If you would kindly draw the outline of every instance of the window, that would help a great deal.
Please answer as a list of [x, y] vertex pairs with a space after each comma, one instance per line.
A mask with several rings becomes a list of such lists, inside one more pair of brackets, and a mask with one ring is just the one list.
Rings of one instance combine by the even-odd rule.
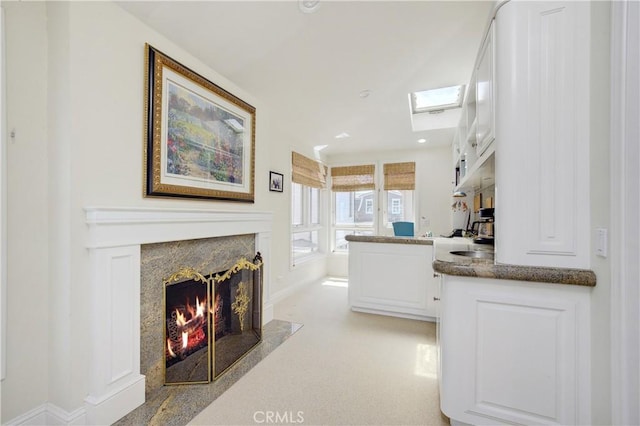
[[366, 214], [371, 215], [373, 214], [373, 199], [370, 198], [363, 201], [365, 201], [365, 210]]
[[404, 163], [388, 163], [383, 165], [384, 182], [383, 185], [387, 208], [383, 222], [385, 227], [391, 227], [393, 222], [398, 221], [414, 221], [414, 204], [415, 174], [415, 162], [406, 162]]
[[326, 183], [326, 167], [315, 161], [294, 152], [292, 156], [291, 214], [291, 250], [292, 266], [307, 258], [312, 257], [321, 251], [320, 245], [322, 226], [321, 195]]
[[346, 235], [374, 235], [375, 213], [377, 204], [374, 178], [375, 170], [375, 165], [336, 167], [331, 169], [334, 214], [333, 223], [333, 251], [346, 251], [349, 243], [345, 240]]
[[463, 99], [464, 85], [455, 86], [412, 92], [410, 95], [411, 101], [412, 113], [415, 114], [426, 112], [432, 112], [461, 107]]
[[338, 252], [346, 252], [348, 248], [347, 235], [364, 235], [389, 234], [388, 230], [392, 228], [392, 222], [399, 221], [414, 221], [414, 205], [415, 163], [392, 163], [383, 165], [383, 192], [375, 189], [375, 165], [336, 167], [331, 169], [333, 197], [333, 251]]
[[401, 215], [402, 213], [402, 200], [398, 197], [397, 196], [389, 198], [390, 204], [389, 211], [391, 215]]
[[319, 189], [306, 186], [294, 182], [292, 185], [292, 241], [291, 245], [292, 253], [292, 260], [294, 265], [302, 259], [319, 252], [319, 241], [320, 216]]

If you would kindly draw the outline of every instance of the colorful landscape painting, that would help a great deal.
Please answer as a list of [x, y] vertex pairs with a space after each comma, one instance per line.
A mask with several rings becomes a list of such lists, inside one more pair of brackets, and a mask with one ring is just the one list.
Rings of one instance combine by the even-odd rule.
[[235, 115], [193, 92], [168, 80], [168, 104], [166, 170], [167, 175], [181, 176], [218, 182], [242, 185], [244, 178], [243, 162], [244, 146], [244, 122], [242, 118]]

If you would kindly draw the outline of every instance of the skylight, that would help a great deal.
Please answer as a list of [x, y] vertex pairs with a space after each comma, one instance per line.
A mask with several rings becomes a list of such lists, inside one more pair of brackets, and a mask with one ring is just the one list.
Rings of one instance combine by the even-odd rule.
[[464, 85], [454, 86], [413, 92], [410, 94], [412, 111], [413, 114], [428, 112], [432, 112], [461, 107], [463, 99]]

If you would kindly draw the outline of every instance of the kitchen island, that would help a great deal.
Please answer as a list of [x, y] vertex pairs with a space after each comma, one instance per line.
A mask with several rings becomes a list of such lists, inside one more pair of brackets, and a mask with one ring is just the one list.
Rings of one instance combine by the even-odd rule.
[[411, 237], [364, 236], [349, 235], [345, 237], [349, 243], [349, 306], [354, 311], [364, 312], [429, 321], [435, 321], [437, 314], [437, 293], [438, 281], [432, 269], [433, 253], [433, 238]]

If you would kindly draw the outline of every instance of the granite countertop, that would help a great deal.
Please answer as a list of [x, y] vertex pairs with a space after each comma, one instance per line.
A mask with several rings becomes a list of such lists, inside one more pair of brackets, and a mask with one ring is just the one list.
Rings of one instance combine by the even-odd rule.
[[348, 241], [353, 242], [364, 242], [381, 243], [404, 244], [429, 245], [433, 245], [434, 238], [430, 237], [407, 237], [385, 236], [370, 236], [352, 235], [348, 235], [344, 238]]
[[451, 254], [450, 251], [457, 250], [476, 250], [493, 252], [493, 246], [488, 245], [474, 244], [471, 239], [460, 238], [406, 237], [384, 236], [365, 236], [347, 235], [345, 240], [353, 242], [434, 245], [435, 249], [433, 264], [434, 271], [440, 273], [449, 275], [534, 282], [572, 285], [587, 286], [592, 287], [596, 285], [596, 274], [590, 270], [553, 267], [545, 267], [504, 264], [496, 264], [493, 259], [473, 258]]
[[[436, 242], [436, 251], [433, 266], [434, 271], [449, 275], [510, 280], [546, 283], [586, 286], [592, 287], [596, 285], [596, 275], [592, 270], [553, 267], [546, 267], [505, 264], [496, 264], [493, 259], [479, 259], [451, 254], [450, 251], [460, 249], [459, 246], [448, 244], [441, 246]], [[493, 251], [493, 247], [474, 244], [470, 242], [466, 249], [473, 250]]]

